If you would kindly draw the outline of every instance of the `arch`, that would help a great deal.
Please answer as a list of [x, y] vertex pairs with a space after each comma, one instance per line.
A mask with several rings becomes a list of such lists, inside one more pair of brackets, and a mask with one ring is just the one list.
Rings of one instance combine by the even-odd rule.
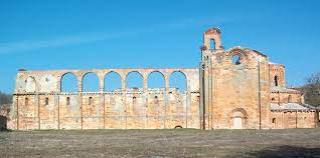
[[212, 49], [215, 50], [216, 49], [215, 46], [216, 46], [215, 39], [214, 38], [210, 38], [209, 41], [209, 46], [210, 48], [208, 49]]
[[30, 77], [26, 78], [25, 83], [26, 89], [25, 87], [26, 92], [36, 92], [37, 90], [36, 81], [34, 77], [28, 76]]
[[165, 88], [165, 76], [163, 75], [164, 74], [158, 71], [154, 71], [148, 74], [148, 76], [147, 81], [148, 79], [148, 88]]
[[276, 118], [272, 118], [272, 123], [276, 124], [274, 123], [276, 123]]
[[278, 80], [279, 80], [277, 75], [275, 76], [274, 77], [274, 86], [278, 86]]
[[232, 111], [232, 118], [231, 116], [232, 124], [232, 129], [243, 129], [245, 126], [247, 116], [247, 112], [242, 108], [237, 108], [233, 110]]
[[112, 72], [107, 73], [104, 78], [104, 91], [106, 91], [111, 92], [122, 88], [122, 84], [121, 81], [122, 79], [118, 72], [110, 71]]
[[98, 92], [99, 90], [99, 79], [96, 73], [92, 72], [89, 72], [85, 73], [82, 77], [82, 91], [87, 92]]
[[234, 65], [238, 65], [241, 64], [241, 55], [240, 54], [236, 54], [232, 56], [232, 62]]
[[143, 77], [141, 73], [137, 71], [131, 71], [133, 72], [129, 72], [126, 76], [125, 83], [126, 81], [126, 88], [143, 88]]
[[171, 73], [169, 78], [169, 82], [170, 88], [176, 88], [178, 91], [183, 92], [187, 91], [187, 86], [188, 88], [187, 81], [187, 77], [185, 73], [181, 71], [175, 71]]
[[248, 57], [248, 55], [243, 49], [239, 48], [234, 48], [228, 52], [228, 55], [232, 64], [237, 65], [244, 63], [244, 61], [246, 61]]
[[71, 73], [72, 72], [68, 72], [66, 73], [61, 76], [60, 83], [60, 92], [78, 92], [78, 80], [75, 74]]

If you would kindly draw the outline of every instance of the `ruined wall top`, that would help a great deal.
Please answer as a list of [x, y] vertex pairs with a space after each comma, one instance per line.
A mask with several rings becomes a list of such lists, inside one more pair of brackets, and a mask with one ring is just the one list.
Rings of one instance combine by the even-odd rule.
[[167, 69], [141, 68], [124, 68], [120, 69], [100, 69], [78, 70], [73, 70], [69, 69], [61, 70], [39, 70], [29, 71], [27, 70], [19, 71], [16, 78], [16, 83], [15, 94], [22, 93], [57, 93], [61, 92], [61, 80], [64, 75], [70, 73], [76, 76], [78, 83], [80, 93], [82, 90], [82, 82], [85, 75], [89, 73], [95, 73], [99, 79], [100, 91], [103, 91], [104, 81], [105, 76], [110, 73], [113, 72], [117, 73], [120, 76], [123, 89], [127, 88], [126, 87], [126, 79], [128, 74], [132, 72], [137, 72], [142, 76], [143, 80], [143, 88], [148, 90], [147, 82], [149, 75], [154, 72], [158, 72], [161, 73], [166, 83], [165, 82], [166, 89], [169, 89], [169, 79], [171, 74], [175, 72], [181, 72], [185, 76], [187, 84], [187, 91], [194, 92], [199, 91], [199, 72], [198, 68], [171, 68]]

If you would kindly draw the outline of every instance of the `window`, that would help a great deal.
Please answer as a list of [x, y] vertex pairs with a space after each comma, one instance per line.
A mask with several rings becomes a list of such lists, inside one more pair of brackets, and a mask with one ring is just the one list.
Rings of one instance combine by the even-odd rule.
[[45, 98], [45, 105], [49, 105], [49, 98]]
[[242, 63], [240, 62], [241, 58], [239, 54], [236, 55], [233, 55], [232, 58], [232, 62], [234, 65], [238, 65]]
[[66, 100], [66, 104], [69, 105], [70, 105], [70, 97], [67, 97]]
[[88, 100], [88, 104], [91, 105], [92, 103], [93, 98], [91, 97], [89, 97]]
[[210, 49], [216, 49], [215, 46], [215, 40], [214, 39], [210, 39]]
[[292, 101], [292, 96], [290, 94], [288, 97], [288, 103], [291, 103]]
[[275, 76], [274, 79], [274, 85], [277, 86], [278, 86], [278, 76]]
[[272, 123], [276, 123], [276, 118], [273, 118], [272, 121]]
[[276, 99], [274, 98], [270, 99], [273, 101]]
[[29, 103], [29, 99], [27, 98], [25, 98], [25, 105], [28, 105]]

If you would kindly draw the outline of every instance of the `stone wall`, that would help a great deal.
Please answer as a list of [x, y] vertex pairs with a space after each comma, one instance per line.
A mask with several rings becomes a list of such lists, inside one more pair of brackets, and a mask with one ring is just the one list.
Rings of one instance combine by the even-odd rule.
[[[148, 129], [157, 129], [181, 127], [186, 128], [200, 128], [199, 112], [199, 100], [200, 102], [199, 90], [198, 69], [113, 69], [111, 70], [92, 70], [88, 71], [82, 70], [37, 71], [22, 71], [18, 73], [16, 88], [14, 96], [14, 106], [11, 118], [14, 125], [13, 129], [25, 130], [30, 129]], [[110, 72], [116, 72], [122, 75], [122, 89], [109, 92], [104, 91], [103, 87], [104, 83], [104, 76]], [[94, 72], [98, 74], [100, 87], [98, 92], [82, 92], [83, 82], [83, 77], [88, 72]], [[63, 75], [70, 72], [76, 74], [78, 79], [78, 92], [61, 92], [61, 79]], [[177, 71], [182, 72], [186, 77], [187, 86], [186, 91], [182, 91], [175, 88], [170, 88], [169, 78], [172, 73]], [[153, 72], [161, 72], [165, 80], [165, 87], [156, 89], [148, 88], [147, 81], [148, 75]], [[126, 76], [131, 72], [140, 72], [143, 77], [143, 88], [127, 88], [126, 83]]]
[[316, 128], [318, 125], [318, 115], [316, 111], [309, 110], [307, 111], [300, 111], [298, 110], [292, 111], [286, 110], [288, 111], [272, 111], [271, 114], [271, 121], [270, 119], [271, 124], [271, 128], [277, 129], [294, 128]]

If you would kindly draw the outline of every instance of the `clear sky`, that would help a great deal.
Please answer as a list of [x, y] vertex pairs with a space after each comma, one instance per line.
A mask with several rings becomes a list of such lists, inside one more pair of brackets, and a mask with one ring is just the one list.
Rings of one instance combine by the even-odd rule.
[[287, 85], [301, 85], [307, 76], [314, 72], [320, 71], [320, 19], [320, 0], [268, 0], [264, 1], [244, 0], [239, 1], [233, 0], [226, 1], [210, 0], [136, 0], [132, 1], [108, 0], [60, 0], [48, 1], [40, 0], [24, 1], [12, 0], [8, 1], [0, 0], [0, 91], [13, 92], [15, 76], [18, 69], [22, 68], [30, 70], [41, 69], [80, 69], [103, 68], [150, 67], [185, 67], [190, 68], [198, 66], [200, 54], [199, 47], [202, 43], [202, 32], [211, 27], [221, 27], [223, 45], [227, 48], [238, 46], [248, 47], [260, 51], [269, 56], [271, 61], [286, 65]]

